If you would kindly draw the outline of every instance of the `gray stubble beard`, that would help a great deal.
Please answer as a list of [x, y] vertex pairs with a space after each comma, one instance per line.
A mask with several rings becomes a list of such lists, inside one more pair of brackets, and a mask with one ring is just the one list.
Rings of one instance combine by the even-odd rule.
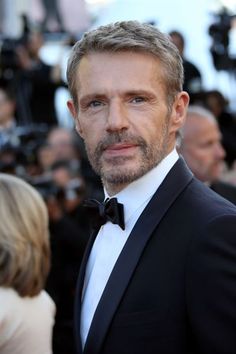
[[[97, 174], [100, 175], [104, 185], [119, 185], [128, 184], [140, 178], [161, 162], [168, 152], [168, 123], [163, 128], [162, 141], [156, 144], [155, 148], [149, 146], [143, 138], [139, 137], [135, 137], [126, 133], [114, 133], [109, 135], [109, 136], [99, 143], [94, 152], [90, 151], [88, 147], [86, 147], [87, 154], [92, 167]], [[112, 166], [109, 171], [104, 171], [102, 164], [102, 156], [104, 149], [108, 146], [120, 142], [127, 142], [136, 144], [140, 148], [141, 154], [140, 163], [140, 167], [134, 171], [121, 169], [119, 172], [119, 166], [123, 166], [125, 162], [133, 157], [112, 157], [109, 162]]]

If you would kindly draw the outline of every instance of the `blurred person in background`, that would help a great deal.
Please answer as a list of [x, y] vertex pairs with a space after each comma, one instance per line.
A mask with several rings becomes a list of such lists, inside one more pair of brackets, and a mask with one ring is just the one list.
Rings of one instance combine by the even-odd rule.
[[15, 147], [19, 146], [20, 142], [16, 129], [17, 123], [15, 115], [16, 109], [16, 104], [14, 96], [10, 89], [2, 86], [1, 88], [0, 86], [0, 148], [7, 144], [13, 146], [11, 147]]
[[190, 96], [190, 101], [192, 97], [193, 96], [202, 90], [202, 77], [200, 72], [196, 65], [190, 61], [186, 59], [184, 51], [185, 49], [185, 40], [183, 34], [178, 31], [174, 30], [168, 33], [171, 39], [178, 49], [183, 61], [184, 73], [184, 80], [183, 89], [187, 91], [188, 92]]
[[16, 100], [13, 91], [9, 87], [5, 86], [1, 86], [0, 89], [0, 172], [16, 173], [20, 172], [21, 166], [22, 161], [20, 151], [23, 150], [22, 138], [21, 134], [24, 129], [19, 123], [16, 117]]
[[54, 162], [62, 160], [67, 160], [72, 168], [76, 171], [80, 171], [85, 180], [88, 193], [91, 197], [93, 196], [98, 199], [102, 198], [102, 186], [100, 180], [96, 174], [94, 173], [88, 160], [83, 141], [75, 132], [75, 131], [67, 128], [61, 127], [53, 127], [49, 132], [47, 136], [47, 145], [51, 148], [53, 156]]
[[0, 340], [0, 354], [52, 354], [52, 331], [54, 322], [55, 310], [55, 306], [52, 300], [44, 290], [46, 280], [50, 266], [50, 254], [48, 230], [48, 216], [46, 206], [38, 192], [31, 186], [17, 177], [0, 173], [0, 213], [1, 217], [0, 230]]
[[51, 167], [53, 164], [55, 160], [54, 152], [53, 151], [50, 145], [46, 142], [46, 141], [42, 143], [37, 150], [36, 154], [40, 172], [41, 177], [42, 176], [47, 176], [51, 174], [50, 171]]
[[225, 151], [221, 143], [222, 137], [216, 118], [210, 111], [200, 106], [189, 106], [185, 123], [181, 130], [182, 136], [180, 143], [179, 151], [196, 177], [201, 181], [208, 184], [212, 189], [227, 199], [236, 204], [236, 187], [228, 183], [223, 182], [223, 174], [225, 167]]
[[66, 128], [58, 127], [53, 127], [47, 135], [45, 140], [37, 151], [37, 160], [40, 167], [41, 173], [29, 179], [30, 183], [36, 188], [43, 197], [47, 206], [49, 215], [50, 241], [52, 260], [52, 264], [46, 286], [47, 291], [52, 297], [56, 304], [57, 310], [54, 329], [53, 330], [53, 353], [58, 354], [75, 353], [73, 333], [73, 313], [76, 281], [79, 270], [82, 257], [89, 235], [90, 228], [87, 214], [82, 205], [84, 198], [88, 196], [87, 182], [81, 172], [80, 165], [80, 152], [76, 143], [76, 136], [73, 131]]
[[61, 160], [65, 160], [70, 161], [70, 164], [74, 166], [75, 170], [80, 168], [80, 159], [81, 159], [79, 147], [77, 143], [78, 139], [74, 131], [68, 128], [57, 126], [55, 126], [48, 132], [46, 140], [48, 145], [51, 149], [54, 157], [54, 162]]
[[0, 148], [0, 172], [8, 173], [10, 174], [17, 175], [18, 173], [19, 167], [21, 170], [20, 162], [19, 164], [18, 157], [18, 149], [8, 144]]
[[45, 190], [44, 194], [49, 213], [52, 257], [52, 264], [47, 283], [46, 288], [56, 303], [57, 311], [53, 335], [53, 354], [59, 354], [76, 353], [74, 345], [73, 328], [73, 315], [76, 285], [76, 281], [85, 248], [89, 237], [90, 231], [88, 216], [82, 204], [86, 196], [86, 185], [80, 173], [73, 170], [68, 161], [61, 160], [54, 163], [51, 167], [51, 182], [47, 187], [45, 184]]
[[60, 9], [59, 10], [59, 5], [57, 0], [41, 0], [42, 6], [43, 4], [45, 14], [42, 25], [42, 29], [45, 33], [45, 31], [54, 32], [64, 32], [63, 22]]
[[222, 134], [222, 144], [226, 152], [225, 160], [229, 168], [233, 167], [233, 165], [236, 161], [236, 115], [230, 112], [228, 106], [228, 101], [220, 91], [216, 90], [211, 90], [204, 93], [203, 102], [207, 108], [211, 111], [216, 118], [219, 125], [220, 130]]
[[[25, 120], [32, 123], [43, 124], [43, 123], [51, 126], [58, 124], [54, 100], [56, 89], [63, 83], [54, 81], [53, 66], [47, 64], [40, 58], [40, 50], [44, 43], [44, 38], [42, 32], [38, 30], [31, 30], [25, 37], [24, 43], [17, 46], [16, 50], [18, 61], [17, 89], [18, 97], [21, 97], [21, 100], [18, 100], [19, 109], [26, 114]], [[21, 106], [25, 104], [25, 108]]]

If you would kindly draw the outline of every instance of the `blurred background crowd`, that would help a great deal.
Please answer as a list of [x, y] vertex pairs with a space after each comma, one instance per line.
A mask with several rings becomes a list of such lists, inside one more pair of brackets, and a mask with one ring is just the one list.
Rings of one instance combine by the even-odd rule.
[[[210, 1], [191, 1], [189, 6], [186, 1], [178, 1], [179, 8], [177, 13], [173, 0], [170, 7], [165, 1], [165, 16], [162, 4], [157, 1], [151, 2], [138, 0], [120, 1], [45, 0], [19, 1], [0, 0], [0, 172], [12, 174], [22, 178], [36, 188], [44, 198], [48, 208], [50, 223], [50, 236], [52, 256], [52, 264], [47, 283], [46, 288], [56, 304], [57, 309], [53, 341], [54, 353], [73, 354], [72, 319], [75, 285], [82, 254], [89, 235], [88, 219], [81, 206], [86, 197], [102, 198], [102, 187], [98, 178], [93, 172], [88, 162], [82, 141], [75, 132], [73, 121], [67, 110], [66, 101], [69, 96], [65, 76], [66, 62], [70, 48], [81, 36], [83, 32], [99, 24], [125, 19], [135, 19], [148, 22], [158, 26], [165, 30], [179, 49], [184, 62], [185, 78], [184, 89], [190, 93], [191, 104], [203, 107], [213, 114], [219, 127], [223, 151], [218, 158], [223, 164], [221, 175], [217, 175], [217, 179], [236, 187], [236, 55], [233, 51], [235, 34], [236, 8], [228, 6], [231, 2], [218, 2], [218, 7], [210, 11]], [[191, 4], [192, 9], [186, 18], [185, 12]]]

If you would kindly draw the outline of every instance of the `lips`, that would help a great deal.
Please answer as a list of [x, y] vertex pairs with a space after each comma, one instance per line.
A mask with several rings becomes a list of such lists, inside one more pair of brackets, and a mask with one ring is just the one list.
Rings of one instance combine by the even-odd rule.
[[127, 154], [131, 152], [131, 150], [135, 149], [137, 146], [136, 144], [128, 143], [116, 143], [118, 144], [113, 144], [108, 146], [104, 149], [104, 153], [110, 155], [120, 155]]

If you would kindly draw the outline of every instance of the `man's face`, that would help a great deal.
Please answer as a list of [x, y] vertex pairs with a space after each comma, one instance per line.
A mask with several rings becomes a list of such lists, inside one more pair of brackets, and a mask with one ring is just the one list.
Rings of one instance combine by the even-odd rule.
[[76, 157], [76, 152], [72, 141], [71, 132], [66, 130], [66, 129], [61, 128], [63, 129], [58, 128], [60, 129], [56, 129], [49, 134], [47, 141], [51, 149], [52, 153], [54, 156], [55, 160], [62, 159], [68, 160]]
[[72, 102], [68, 102], [68, 106], [76, 120], [77, 130], [84, 139], [89, 159], [95, 171], [100, 175], [107, 190], [114, 194], [136, 179], [142, 176], [155, 166], [173, 149], [175, 142], [175, 133], [183, 122], [185, 109], [188, 102], [188, 95], [184, 93], [179, 94], [174, 103], [170, 113], [167, 108], [165, 88], [163, 84], [161, 65], [153, 56], [141, 53], [122, 52], [118, 53], [94, 53], [84, 57], [81, 61], [77, 70], [78, 113]]
[[221, 135], [218, 127], [216, 122], [212, 120], [203, 118], [197, 116], [191, 118], [190, 117], [191, 121], [187, 119], [184, 136], [184, 145], [182, 153], [188, 165], [197, 178], [204, 182], [212, 182], [218, 179], [222, 171], [223, 165], [223, 160], [225, 156], [225, 152], [221, 144]]

